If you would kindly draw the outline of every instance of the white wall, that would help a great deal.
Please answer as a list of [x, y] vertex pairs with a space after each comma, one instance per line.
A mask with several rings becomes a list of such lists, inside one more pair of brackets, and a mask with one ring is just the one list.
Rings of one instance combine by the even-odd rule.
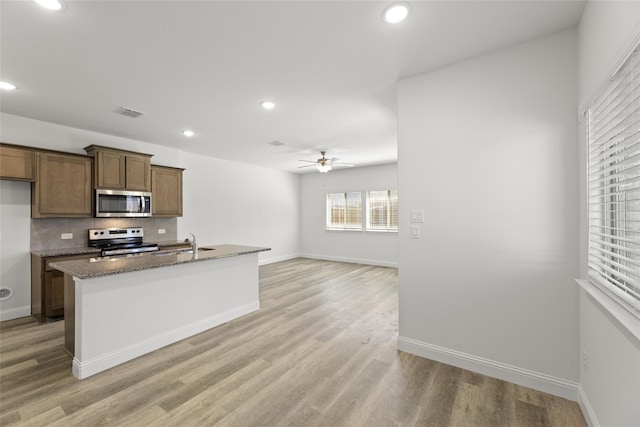
[[[184, 175], [184, 216], [178, 219], [178, 238], [185, 238], [189, 232], [195, 233], [200, 244], [233, 243], [271, 247], [273, 251], [260, 253], [261, 264], [297, 256], [299, 252], [299, 177], [293, 174], [201, 156], [158, 145], [49, 123], [6, 114], [0, 114], [0, 140], [4, 142], [82, 154], [86, 145], [95, 144], [152, 154], [152, 163], [186, 168]], [[30, 304], [30, 262], [25, 260], [29, 253], [30, 195], [30, 184], [1, 181], [3, 194], [0, 200], [2, 227], [2, 281], [15, 284], [16, 297], [10, 302], [2, 302], [3, 320], [7, 320], [3, 311], [15, 308], [15, 304]], [[9, 232], [4, 230], [11, 230], [11, 245], [8, 249]]]
[[[573, 280], [578, 273], [578, 187], [576, 98], [577, 51], [575, 31], [569, 30], [398, 82], [398, 113], [400, 217], [399, 256], [400, 349], [567, 397], [576, 398], [578, 374], [578, 291]], [[409, 238], [409, 210], [425, 209], [426, 217], [418, 240]]]
[[300, 245], [303, 256], [314, 258], [388, 266], [397, 266], [398, 242], [398, 233], [355, 231], [325, 231], [326, 217], [326, 194], [339, 192], [385, 190], [397, 189], [397, 164], [382, 165], [349, 169], [337, 169], [325, 174], [314, 173], [301, 176], [301, 226]]
[[[586, 368], [580, 363], [581, 405], [590, 425], [613, 426], [640, 426], [640, 341], [631, 334], [594, 298], [581, 289], [579, 303], [580, 352], [586, 351], [588, 363]], [[610, 75], [640, 39], [640, 2], [614, 1], [589, 1], [585, 9], [579, 27], [579, 104], [585, 108], [589, 101], [608, 80]], [[581, 179], [580, 195], [581, 199], [580, 277], [587, 278], [586, 265], [587, 232], [586, 217], [586, 183]], [[581, 177], [585, 177], [585, 120], [581, 117], [579, 129], [581, 153], [578, 159]]]
[[31, 204], [30, 193], [30, 183], [26, 182], [0, 180], [0, 272], [0, 288], [10, 289], [14, 292], [11, 297], [0, 302], [0, 321], [8, 320], [30, 315], [31, 310], [30, 287], [30, 268], [29, 241]]
[[299, 176], [284, 172], [182, 152], [181, 157], [181, 167], [186, 169], [184, 177], [183, 218], [178, 220], [178, 237], [188, 237], [188, 233], [194, 233], [200, 245], [228, 243], [268, 247], [273, 250], [260, 253], [260, 263], [271, 262], [292, 258], [299, 254]]

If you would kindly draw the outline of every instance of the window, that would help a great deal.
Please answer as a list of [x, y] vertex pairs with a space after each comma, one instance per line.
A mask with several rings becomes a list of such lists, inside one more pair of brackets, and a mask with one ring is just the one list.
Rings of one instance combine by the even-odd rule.
[[357, 230], [362, 230], [362, 192], [348, 192], [346, 193], [337, 193], [327, 194], [326, 213], [326, 229]]
[[397, 190], [388, 190], [386, 191], [371, 191], [367, 193], [367, 215], [366, 226], [367, 230], [376, 231], [398, 231], [398, 194]]
[[616, 296], [617, 301], [640, 318], [640, 52], [636, 51], [620, 69], [611, 82], [593, 102], [587, 111], [588, 133], [588, 146], [587, 151], [588, 173], [589, 245], [588, 254], [588, 264], [589, 280], [607, 289]]

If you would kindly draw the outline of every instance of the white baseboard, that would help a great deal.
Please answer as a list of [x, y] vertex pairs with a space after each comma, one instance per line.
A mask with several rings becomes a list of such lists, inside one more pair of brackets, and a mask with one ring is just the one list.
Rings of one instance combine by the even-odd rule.
[[591, 405], [589, 400], [584, 390], [580, 384], [578, 387], [578, 392], [577, 401], [580, 407], [589, 427], [600, 427], [599, 423], [594, 410]]
[[251, 303], [235, 308], [211, 317], [171, 331], [125, 348], [82, 362], [74, 357], [72, 369], [75, 376], [79, 379], [83, 379], [90, 376], [150, 352], [184, 339], [257, 310], [259, 310], [260, 306], [259, 300]]
[[27, 317], [31, 315], [31, 306], [22, 306], [24, 307], [19, 307], [8, 309], [4, 309], [0, 310], [0, 321], [4, 321], [11, 320], [24, 317]]
[[259, 259], [258, 265], [265, 265], [273, 263], [285, 261], [301, 257], [301, 255], [297, 253], [295, 254], [291, 254], [278, 257], [262, 259]]
[[314, 254], [304, 253], [299, 256], [306, 258], [339, 262], [352, 263], [377, 266], [390, 267], [397, 268], [398, 263], [394, 261], [379, 260], [375, 260], [358, 258], [344, 257], [340, 257], [328, 255]]
[[398, 337], [398, 349], [419, 356], [461, 368], [537, 390], [576, 401], [578, 397], [579, 383], [518, 367], [450, 349], [426, 343], [403, 337]]

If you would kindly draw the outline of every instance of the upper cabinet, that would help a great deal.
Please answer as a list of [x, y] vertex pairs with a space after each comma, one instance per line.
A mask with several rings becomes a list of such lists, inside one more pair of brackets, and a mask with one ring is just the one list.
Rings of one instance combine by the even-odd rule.
[[125, 158], [126, 171], [125, 176], [125, 189], [130, 190], [151, 191], [151, 155], [133, 155], [127, 154]]
[[35, 160], [36, 156], [36, 152], [28, 148], [3, 144], [0, 144], [0, 179], [18, 180], [25, 181], [35, 181], [36, 175]]
[[37, 152], [36, 157], [38, 179], [32, 185], [32, 218], [57, 217], [92, 217], [92, 159], [86, 156], [48, 152]]
[[182, 210], [182, 175], [184, 169], [160, 166], [151, 166], [152, 184], [152, 217], [180, 217], [183, 215]]
[[94, 173], [95, 181], [95, 187], [101, 189], [115, 189], [141, 191], [151, 191], [151, 159], [152, 155], [133, 152], [95, 145], [91, 145], [84, 148], [87, 153], [95, 157], [95, 169]]
[[72, 154], [68, 153], [4, 143], [0, 143], [0, 179], [32, 181], [32, 218], [60, 217], [58, 218], [93, 217], [94, 189], [110, 189], [152, 192], [152, 217], [181, 217], [183, 213], [182, 187], [183, 169], [171, 167], [151, 165], [151, 155], [93, 145], [84, 148], [89, 155]]

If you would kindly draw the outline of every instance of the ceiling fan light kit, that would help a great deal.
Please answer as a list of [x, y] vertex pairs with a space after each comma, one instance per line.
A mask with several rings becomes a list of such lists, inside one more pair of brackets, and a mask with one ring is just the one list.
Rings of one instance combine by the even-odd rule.
[[327, 164], [320, 164], [316, 165], [317, 170], [321, 173], [326, 173], [332, 169], [331, 165]]
[[315, 161], [307, 160], [300, 160], [298, 161], [310, 163], [309, 165], [299, 166], [299, 168], [303, 168], [315, 166], [317, 170], [321, 173], [326, 173], [332, 169], [334, 165], [349, 167], [353, 167], [354, 165], [350, 163], [337, 163], [337, 161], [341, 159], [337, 158], [325, 158], [326, 151], [320, 151], [322, 157]]

